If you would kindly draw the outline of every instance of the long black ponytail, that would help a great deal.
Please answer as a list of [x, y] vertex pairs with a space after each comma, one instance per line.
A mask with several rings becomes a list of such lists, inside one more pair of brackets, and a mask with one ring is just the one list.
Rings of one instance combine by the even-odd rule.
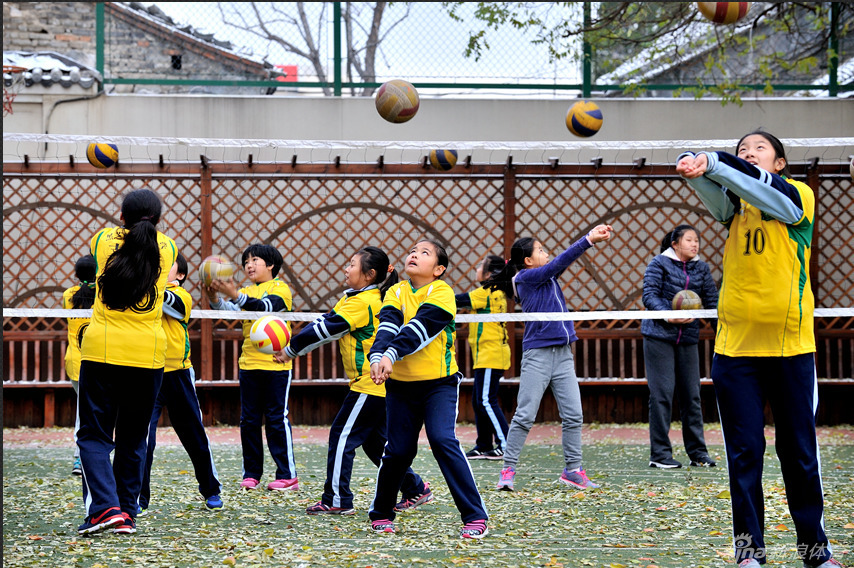
[[512, 279], [524, 266], [524, 259], [533, 255], [533, 249], [536, 239], [529, 237], [524, 237], [519, 239], [512, 245], [510, 258], [502, 269], [488, 278], [483, 284], [484, 288], [488, 288], [492, 290], [501, 290], [509, 298], [515, 298]]
[[398, 274], [391, 263], [387, 254], [382, 250], [377, 247], [372, 246], [368, 246], [359, 250], [356, 254], [360, 255], [360, 268], [363, 274], [368, 274], [371, 270], [375, 270], [375, 276], [371, 284], [377, 285], [383, 299], [386, 293], [390, 287], [399, 282], [399, 278]]
[[110, 255], [98, 280], [100, 296], [105, 305], [112, 310], [134, 309], [143, 312], [150, 310], [157, 299], [156, 283], [160, 275], [160, 251], [157, 239], [156, 225], [160, 219], [162, 206], [159, 197], [150, 189], [144, 188], [131, 191], [124, 198], [121, 209], [125, 231], [122, 245]]
[[74, 268], [75, 276], [80, 283], [80, 287], [74, 294], [71, 299], [72, 309], [88, 309], [92, 307], [95, 299], [96, 262], [93, 256], [91, 254], [80, 257], [76, 262]]

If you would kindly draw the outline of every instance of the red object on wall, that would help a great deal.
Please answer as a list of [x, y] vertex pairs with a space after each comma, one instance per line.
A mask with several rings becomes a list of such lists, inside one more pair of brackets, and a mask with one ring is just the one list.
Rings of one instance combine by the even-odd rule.
[[298, 65], [274, 65], [275, 68], [279, 69], [285, 73], [285, 77], [277, 77], [276, 80], [280, 82], [298, 82]]

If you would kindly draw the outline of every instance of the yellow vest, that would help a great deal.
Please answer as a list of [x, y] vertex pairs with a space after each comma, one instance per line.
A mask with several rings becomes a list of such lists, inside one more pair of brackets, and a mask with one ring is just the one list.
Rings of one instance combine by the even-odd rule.
[[[291, 370], [294, 362], [281, 363], [273, 359], [273, 355], [260, 352], [253, 345], [249, 337], [253, 320], [243, 320], [243, 342], [241, 355], [238, 361], [239, 368], [245, 370]], [[284, 301], [287, 311], [292, 311], [292, 296], [289, 286], [277, 277], [269, 281], [258, 284], [253, 284], [238, 290], [251, 298], [260, 299], [270, 295], [280, 296]], [[289, 333], [291, 329], [290, 322], [286, 322]], [[274, 312], [269, 315], [276, 315]]]
[[[428, 345], [416, 352], [405, 356], [394, 364], [391, 379], [403, 381], [412, 381], [429, 380], [446, 377], [458, 372], [455, 349], [455, 323], [452, 319], [442, 332], [431, 341]], [[444, 280], [436, 280], [415, 290], [409, 281], [400, 282], [389, 289], [385, 296], [383, 307], [390, 306], [402, 312], [404, 325], [412, 319], [421, 305], [427, 303], [438, 307], [450, 314], [456, 314], [456, 302], [454, 292]]]
[[814, 298], [810, 284], [809, 269], [815, 202], [813, 190], [804, 183], [786, 179], [800, 193], [804, 214], [797, 223], [790, 225], [774, 219], [742, 200], [740, 209], [729, 223], [729, 233], [726, 241], [722, 265], [723, 278], [719, 296], [717, 333], [715, 343], [715, 352], [723, 355], [745, 357], [784, 357], [815, 352], [814, 323]]
[[[92, 361], [124, 366], [157, 369], [164, 368], [166, 357], [166, 337], [162, 324], [162, 304], [168, 276], [177, 256], [177, 249], [172, 239], [158, 232], [157, 236], [160, 252], [160, 275], [156, 282], [151, 304], [120, 311], [107, 308], [101, 300], [99, 287], [96, 283], [96, 294], [91, 322], [84, 336], [82, 347], [82, 360]], [[96, 260], [97, 278], [101, 276], [109, 256], [122, 245], [126, 229], [119, 227], [102, 229], [92, 238], [90, 248]]]

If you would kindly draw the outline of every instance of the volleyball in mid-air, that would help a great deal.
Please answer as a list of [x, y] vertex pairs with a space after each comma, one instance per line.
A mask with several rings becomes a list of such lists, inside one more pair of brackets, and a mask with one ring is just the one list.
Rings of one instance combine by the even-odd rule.
[[691, 290], [680, 290], [674, 297], [672, 301], [672, 306], [673, 310], [698, 310], [703, 309], [701, 298], [697, 293]]
[[603, 123], [603, 115], [601, 109], [592, 101], [583, 100], [572, 105], [568, 111], [566, 117], [566, 125], [572, 134], [581, 137], [589, 137], [595, 135], [600, 129]]
[[433, 168], [440, 171], [447, 171], [453, 168], [457, 162], [458, 154], [456, 150], [441, 150], [435, 149], [430, 151], [429, 158], [430, 163]]
[[750, 2], [696, 2], [697, 6], [699, 10], [704, 17], [712, 22], [719, 24], [732, 24], [738, 22], [747, 14]]
[[412, 84], [404, 80], [396, 79], [384, 83], [377, 92], [375, 100], [376, 108], [382, 118], [393, 123], [403, 123], [408, 121], [416, 115], [420, 105], [420, 97]]
[[101, 169], [105, 169], [111, 167], [117, 163], [119, 155], [117, 146], [112, 144], [93, 142], [88, 145], [86, 154], [89, 162], [92, 166]]
[[279, 317], [273, 316], [264, 316], [255, 321], [252, 325], [250, 331], [250, 339], [254, 347], [263, 353], [270, 354], [281, 350], [289, 343], [290, 337], [290, 332], [287, 323]]
[[215, 280], [227, 280], [233, 277], [236, 271], [236, 266], [231, 262], [219, 256], [214, 255], [206, 258], [202, 261], [199, 270], [199, 277], [202, 284], [207, 287]]

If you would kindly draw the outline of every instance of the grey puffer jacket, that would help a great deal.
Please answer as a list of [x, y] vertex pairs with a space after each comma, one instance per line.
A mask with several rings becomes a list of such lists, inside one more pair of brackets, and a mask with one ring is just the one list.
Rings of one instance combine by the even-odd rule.
[[[681, 261], [671, 247], [664, 252], [654, 257], [644, 273], [642, 301], [645, 307], [652, 311], [672, 310], [672, 300], [678, 291], [688, 289], [694, 291], [700, 296], [704, 309], [716, 309], [718, 300], [718, 290], [707, 264], [697, 257], [687, 261]], [[672, 324], [662, 319], [650, 320], [642, 320], [641, 329], [643, 336], [678, 344], [690, 345], [698, 343], [700, 322], [696, 319], [688, 324]]]

